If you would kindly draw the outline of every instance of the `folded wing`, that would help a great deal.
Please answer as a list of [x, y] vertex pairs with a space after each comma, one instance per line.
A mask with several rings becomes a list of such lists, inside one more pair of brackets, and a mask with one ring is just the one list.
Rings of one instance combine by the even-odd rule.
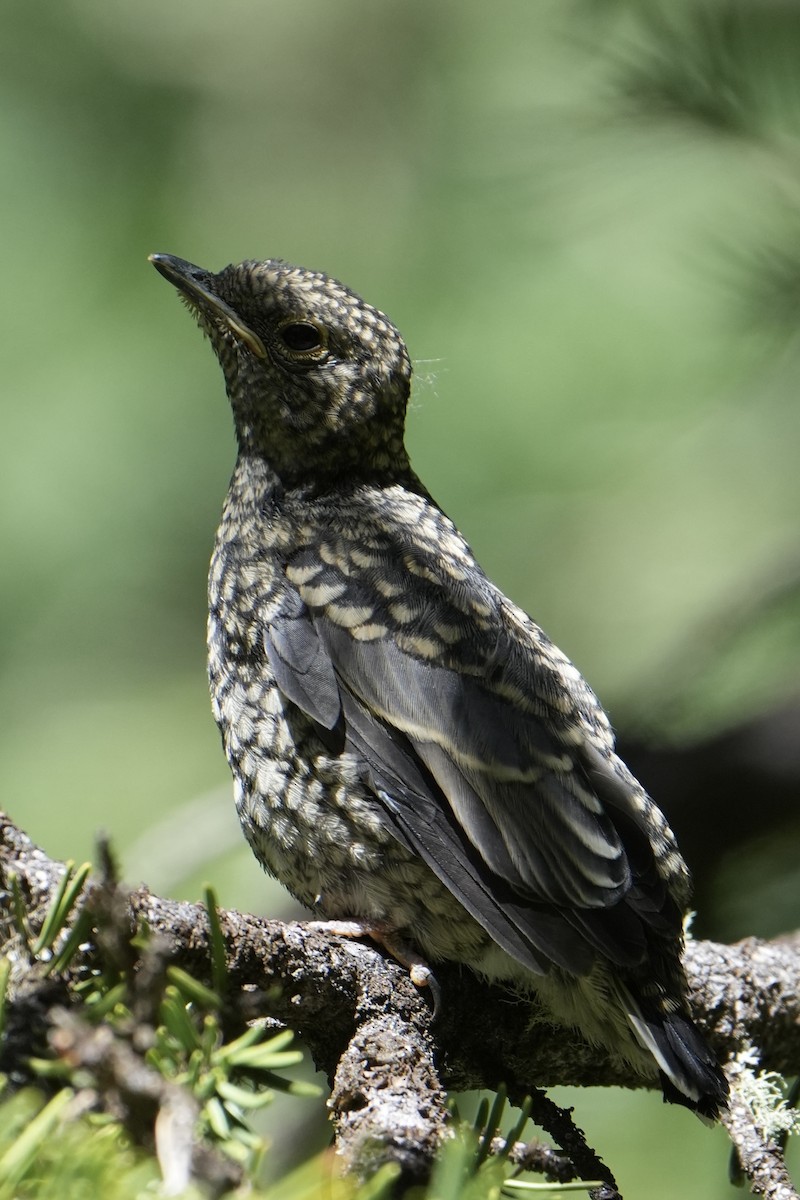
[[265, 648], [281, 691], [314, 721], [329, 748], [335, 731], [344, 731], [342, 744], [362, 757], [368, 779], [399, 839], [416, 851], [501, 947], [529, 968], [542, 974], [555, 964], [578, 975], [588, 971], [597, 951], [624, 967], [634, 967], [645, 957], [648, 925], [655, 934], [674, 932], [678, 916], [654, 867], [653, 854], [626, 780], [616, 775], [613, 761], [592, 747], [557, 739], [534, 714], [504, 696], [498, 686], [497, 652], [491, 681], [413, 655], [390, 636], [363, 641], [321, 611], [312, 613], [295, 597], [265, 634]]

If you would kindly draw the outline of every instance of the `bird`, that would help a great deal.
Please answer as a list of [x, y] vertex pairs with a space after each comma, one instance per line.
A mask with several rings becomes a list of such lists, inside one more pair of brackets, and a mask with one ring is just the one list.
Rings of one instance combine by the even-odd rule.
[[214, 273], [170, 254], [152, 254], [151, 264], [174, 286], [207, 337], [221, 365], [239, 447], [210, 564], [208, 656], [212, 706], [233, 776], [236, 808], [246, 838], [260, 864], [308, 908], [338, 931], [369, 934], [409, 968], [416, 982], [434, 981], [436, 963], [457, 962], [525, 997], [555, 1026], [576, 1030], [646, 1081], [661, 1083], [664, 1096], [714, 1120], [727, 1103], [728, 1085], [719, 1063], [690, 1016], [682, 957], [684, 916], [690, 896], [690, 876], [665, 816], [617, 755], [607, 714], [577, 669], [536, 623], [486, 576], [466, 540], [413, 471], [404, 441], [412, 368], [405, 342], [389, 318], [335, 278], [276, 259], [243, 261]]

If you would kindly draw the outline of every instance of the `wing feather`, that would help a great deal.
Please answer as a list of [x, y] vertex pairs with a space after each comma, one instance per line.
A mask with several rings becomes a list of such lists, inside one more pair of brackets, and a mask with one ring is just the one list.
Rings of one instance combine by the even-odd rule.
[[394, 824], [398, 839], [419, 854], [499, 946], [536, 974], [545, 974], [553, 964], [580, 975], [590, 969], [593, 957], [592, 947], [584, 934], [559, 912], [524, 901], [502, 878], [494, 875], [479, 854], [468, 842], [438, 788], [404, 736], [368, 712], [347, 692], [343, 700], [349, 743], [363, 755], [377, 795]]
[[492, 871], [532, 900], [583, 907], [606, 907], [618, 901], [630, 885], [630, 870], [619, 835], [572, 756], [547, 733], [542, 723], [487, 688], [481, 680], [413, 658], [388, 639], [358, 644], [345, 630], [316, 615], [315, 621], [342, 685], [368, 709], [402, 732], [429, 770], [468, 837]]
[[[578, 975], [589, 970], [597, 950], [622, 966], [633, 967], [646, 957], [646, 930], [675, 929], [676, 914], [657, 872], [640, 807], [634, 803], [634, 784], [610, 768], [607, 753], [568, 736], [560, 738], [556, 727], [537, 716], [534, 704], [514, 701], [525, 682], [524, 648], [518, 643], [502, 647], [496, 635], [481, 672], [479, 655], [461, 670], [457, 663], [426, 660], [398, 635], [359, 640], [350, 629], [290, 591], [280, 616], [264, 633], [265, 650], [281, 692], [315, 722], [328, 748], [338, 752], [345, 745], [363, 759], [367, 777], [399, 840], [417, 852], [501, 948], [536, 973], [544, 973], [554, 964]], [[535, 681], [530, 682], [530, 696], [538, 695]]]
[[324, 729], [333, 730], [341, 717], [341, 698], [333, 663], [319, 637], [306, 607], [295, 594], [290, 593], [280, 613], [263, 632], [264, 648], [278, 686], [283, 694]]

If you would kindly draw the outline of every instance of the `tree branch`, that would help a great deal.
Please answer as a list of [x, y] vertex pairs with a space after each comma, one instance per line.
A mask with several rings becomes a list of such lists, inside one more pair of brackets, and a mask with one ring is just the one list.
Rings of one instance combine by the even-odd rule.
[[[366, 1178], [386, 1160], [399, 1163], [407, 1180], [424, 1179], [448, 1130], [445, 1090], [495, 1088], [504, 1081], [513, 1104], [534, 1091], [534, 1119], [556, 1137], [581, 1177], [607, 1179], [604, 1196], [616, 1196], [611, 1174], [589, 1149], [567, 1115], [534, 1090], [557, 1084], [641, 1087], [644, 1081], [571, 1033], [565, 1038], [499, 987], [483, 984], [467, 970], [451, 964], [436, 968], [444, 999], [442, 1014], [434, 1023], [429, 995], [412, 984], [406, 971], [371, 945], [328, 935], [300, 924], [265, 920], [231, 911], [219, 911], [231, 989], [226, 1001], [247, 1016], [267, 1015], [298, 1032], [333, 1086], [329, 1102], [338, 1154], [345, 1167]], [[732, 946], [690, 941], [685, 952], [693, 1015], [724, 1061], [746, 1046], [757, 1047], [762, 1067], [791, 1075], [800, 1072], [800, 946], [796, 938], [770, 942], [749, 939]], [[23, 1026], [33, 1036], [29, 958], [20, 953], [10, 897], [9, 875], [15, 873], [26, 898], [31, 926], [38, 928], [65, 866], [50, 859], [7, 818], [0, 816], [0, 943], [12, 962], [11, 1008], [28, 1005]], [[131, 930], [144, 923], [157, 936], [164, 959], [211, 983], [208, 919], [203, 906], [162, 899], [142, 887], [126, 896], [126, 919]], [[776, 1200], [797, 1200], [777, 1149], [757, 1127], [744, 1101], [736, 1099], [725, 1122], [754, 1190]], [[11, 1040], [5, 1051], [13, 1069], [21, 1072], [23, 1059]], [[82, 901], [90, 906], [101, 885], [89, 880]], [[87, 963], [97, 951], [91, 943], [81, 949]]]

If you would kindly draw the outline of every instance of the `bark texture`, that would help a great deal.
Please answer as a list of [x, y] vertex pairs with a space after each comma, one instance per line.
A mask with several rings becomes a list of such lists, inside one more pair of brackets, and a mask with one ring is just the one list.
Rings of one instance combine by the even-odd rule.
[[[406, 1180], [425, 1180], [442, 1141], [449, 1136], [446, 1091], [506, 1087], [513, 1104], [533, 1094], [533, 1119], [549, 1131], [572, 1163], [545, 1151], [538, 1156], [547, 1173], [605, 1180], [596, 1197], [618, 1196], [612, 1174], [587, 1144], [568, 1113], [552, 1103], [540, 1090], [555, 1084], [638, 1087], [643, 1083], [574, 1035], [564, 1036], [547, 1024], [532, 1023], [530, 1008], [455, 966], [436, 971], [445, 1001], [435, 1019], [430, 990], [416, 988], [403, 968], [369, 944], [333, 936], [301, 924], [260, 919], [231, 910], [219, 912], [228, 970], [230, 1004], [246, 1015], [266, 1015], [299, 1033], [331, 1084], [330, 1107], [338, 1156], [345, 1168], [366, 1179], [384, 1162], [398, 1163]], [[731, 946], [690, 941], [685, 956], [693, 1015], [724, 1063], [746, 1048], [756, 1049], [760, 1067], [789, 1075], [800, 1074], [800, 937], [766, 942], [751, 938]], [[3, 1067], [15, 1079], [24, 1076], [24, 1061], [44, 1035], [52, 1007], [69, 1001], [67, 984], [36, 976], [19, 944], [10, 881], [16, 875], [31, 929], [35, 932], [62, 877], [65, 864], [49, 859], [8, 817], [0, 816], [0, 943], [12, 966]], [[141, 888], [116, 895], [129, 929], [146, 924], [157, 942], [161, 962], [180, 966], [211, 985], [209, 919], [203, 906], [160, 898]], [[724, 1121], [753, 1192], [778, 1200], [797, 1198], [777, 1145], [764, 1133], [737, 1084], [744, 1068], [734, 1060], [729, 1070], [734, 1099]], [[102, 908], [103, 885], [90, 878], [79, 903]], [[99, 951], [95, 940], [87, 939], [80, 952], [85, 967]]]

